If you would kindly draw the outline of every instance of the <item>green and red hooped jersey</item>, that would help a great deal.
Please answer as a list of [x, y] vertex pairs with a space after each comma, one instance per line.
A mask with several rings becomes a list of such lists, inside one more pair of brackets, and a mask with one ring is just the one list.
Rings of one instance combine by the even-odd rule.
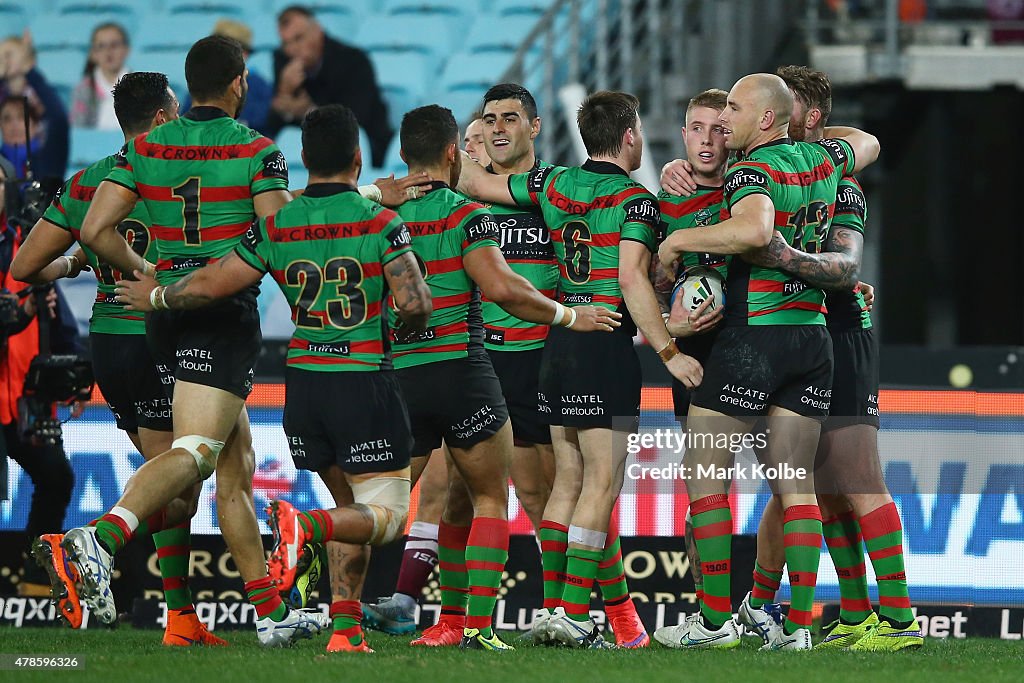
[[405, 202], [397, 211], [411, 234], [412, 249], [420, 261], [433, 298], [433, 310], [426, 330], [422, 332], [408, 332], [402, 329], [397, 313], [391, 308], [389, 315], [394, 367], [398, 369], [461, 358], [484, 352], [483, 340], [484, 336], [479, 289], [464, 269], [463, 256], [484, 246], [499, 248], [497, 227], [491, 214], [483, 205], [469, 200], [453, 191], [444, 183], [436, 181], [423, 197]]
[[[666, 237], [679, 230], [713, 225], [719, 222], [724, 209], [724, 193], [722, 187], [699, 186], [695, 193], [688, 197], [678, 196], [662, 191], [658, 194], [659, 207], [664, 225], [663, 230]], [[725, 281], [731, 256], [707, 253], [684, 252], [680, 258], [676, 276], [680, 277], [685, 270], [698, 266], [715, 270]]]
[[653, 252], [657, 249], [657, 236], [661, 220], [657, 199], [640, 184], [632, 180], [624, 170], [612, 163], [589, 160], [580, 167], [567, 168], [545, 167], [529, 173], [509, 175], [508, 186], [512, 197], [519, 206], [539, 206], [550, 233], [559, 266], [558, 300], [566, 305], [597, 305], [624, 313], [623, 324], [619, 330], [632, 336], [636, 330], [626, 310], [618, 280], [620, 241], [626, 240], [638, 241]]
[[253, 197], [263, 192], [288, 189], [286, 160], [273, 142], [214, 107], [195, 107], [184, 116], [162, 125], [132, 140], [124, 147], [107, 179], [136, 192], [151, 217], [150, 233], [156, 245], [157, 279], [165, 285], [189, 272], [231, 252], [254, 219]]
[[[526, 279], [545, 296], [554, 299], [559, 273], [550, 233], [539, 208], [534, 206], [524, 208], [495, 205], [488, 205], [499, 231], [500, 245], [506, 261], [513, 271]], [[523, 321], [483, 297], [483, 319], [485, 331], [485, 347], [490, 351], [522, 351], [542, 348], [550, 326]], [[551, 166], [538, 159], [530, 172]]]
[[[76, 241], [80, 239], [81, 227], [98, 185], [105, 179], [115, 164], [116, 156], [111, 155], [74, 174], [60, 189], [43, 215], [43, 219], [54, 225], [70, 232]], [[114, 292], [116, 280], [123, 279], [121, 272], [102, 262], [94, 252], [83, 246], [83, 250], [97, 280], [97, 292], [90, 320], [90, 332], [106, 334], [146, 334], [143, 313], [126, 310], [125, 306], [116, 301]], [[120, 223], [117, 230], [128, 242], [136, 253], [148, 260], [152, 260], [155, 250], [150, 234], [150, 221], [146, 206], [139, 201], [127, 218]]]
[[345, 184], [326, 183], [309, 185], [303, 195], [281, 208], [275, 215], [255, 222], [234, 250], [241, 259], [261, 273], [270, 273], [289, 303], [296, 328], [288, 347], [287, 366], [310, 371], [376, 371], [390, 368], [385, 309], [388, 290], [382, 269], [389, 261], [411, 250], [409, 232], [396, 213], [360, 196], [356, 188]]
[[[841, 139], [824, 139], [814, 143], [797, 142], [784, 138], [755, 148], [746, 158], [730, 167], [725, 177], [724, 196], [728, 212], [744, 198], [753, 194], [764, 194], [772, 200], [775, 212], [774, 225], [790, 246], [808, 253], [819, 253], [825, 241], [834, 211], [837, 187], [842, 176], [853, 171], [855, 162], [852, 147]], [[825, 325], [824, 292], [778, 269], [756, 266], [735, 258], [728, 272], [725, 325]]]
[[[872, 321], [863, 297], [859, 292], [829, 290], [826, 295], [826, 320], [829, 328], [836, 331], [841, 331], [872, 328]], [[867, 213], [867, 203], [861, 186], [853, 176], [847, 176], [839, 181], [834, 215], [831, 226], [832, 230], [841, 227], [857, 231], [863, 236], [865, 232]]]

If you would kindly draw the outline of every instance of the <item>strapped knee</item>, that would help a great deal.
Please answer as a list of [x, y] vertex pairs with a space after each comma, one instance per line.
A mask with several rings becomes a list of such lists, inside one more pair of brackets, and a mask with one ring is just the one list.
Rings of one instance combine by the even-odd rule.
[[180, 448], [192, 455], [198, 467], [201, 479], [208, 479], [215, 470], [219, 455], [226, 443], [224, 442], [197, 435], [188, 435], [174, 440], [171, 448]]
[[411, 487], [409, 479], [394, 477], [377, 477], [358, 482], [351, 483], [351, 487], [355, 503], [364, 506], [373, 517], [373, 530], [368, 543], [372, 545], [380, 545], [394, 540], [403, 532], [408, 512]]

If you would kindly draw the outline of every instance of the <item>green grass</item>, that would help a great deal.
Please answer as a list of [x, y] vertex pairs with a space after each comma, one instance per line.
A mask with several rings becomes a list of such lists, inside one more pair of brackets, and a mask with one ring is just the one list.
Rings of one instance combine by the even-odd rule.
[[[0, 627], [0, 653], [77, 655], [85, 658], [86, 670], [60, 673], [45, 671], [0, 674], [2, 681], [100, 681], [107, 683], [170, 681], [177, 683], [254, 683], [261, 681], [412, 683], [487, 683], [511, 681], [573, 683], [577, 681], [642, 681], [758, 683], [827, 683], [849, 681], [864, 683], [935, 683], [939, 681], [1020, 683], [1024, 678], [1024, 647], [1019, 643], [987, 639], [955, 640], [929, 640], [921, 651], [888, 654], [838, 652], [758, 653], [755, 641], [745, 640], [743, 647], [732, 651], [676, 652], [655, 645], [642, 651], [583, 652], [523, 645], [514, 653], [462, 652], [456, 649], [430, 650], [408, 647], [409, 638], [394, 638], [371, 632], [370, 643], [377, 651], [375, 655], [325, 654], [326, 636], [283, 650], [262, 650], [252, 632], [227, 632], [232, 648], [188, 649], [162, 648], [160, 632], [123, 628], [113, 632]], [[515, 643], [514, 633], [505, 639]]]

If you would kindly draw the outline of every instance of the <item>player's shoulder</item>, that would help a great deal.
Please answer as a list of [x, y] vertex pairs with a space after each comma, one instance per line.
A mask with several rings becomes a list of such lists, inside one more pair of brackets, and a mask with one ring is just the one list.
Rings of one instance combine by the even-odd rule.
[[89, 183], [96, 184], [104, 179], [115, 166], [120, 153], [115, 153], [102, 158], [75, 173], [68, 181], [68, 186], [73, 186], [80, 183]]
[[823, 138], [811, 143], [800, 143], [815, 151], [820, 155], [829, 159], [838, 168], [845, 168], [849, 159], [852, 155], [852, 147], [845, 141], [838, 138]]
[[768, 190], [772, 181], [772, 164], [758, 158], [750, 158], [737, 161], [731, 165], [726, 173], [722, 191], [727, 197], [743, 187], [759, 187]]
[[857, 192], [863, 195], [863, 188], [858, 179], [853, 176], [847, 175], [842, 177], [839, 183], [839, 188], [847, 187], [851, 188]]

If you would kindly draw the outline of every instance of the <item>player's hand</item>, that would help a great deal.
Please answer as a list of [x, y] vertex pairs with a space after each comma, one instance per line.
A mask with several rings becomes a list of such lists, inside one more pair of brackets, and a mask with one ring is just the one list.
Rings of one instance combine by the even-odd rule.
[[690, 356], [680, 353], [668, 361], [665, 366], [674, 377], [684, 384], [685, 388], [692, 389], [701, 384], [703, 377], [703, 368], [697, 360]]
[[400, 206], [408, 200], [422, 197], [425, 193], [426, 188], [431, 182], [429, 176], [425, 173], [417, 173], [398, 179], [392, 174], [385, 178], [379, 178], [373, 182], [381, 190], [381, 205], [392, 208]]
[[858, 282], [852, 291], [861, 293], [864, 299], [866, 311], [869, 312], [872, 310], [874, 298], [874, 292], [875, 288], [870, 284], [862, 282]]
[[621, 325], [622, 314], [599, 306], [577, 306], [572, 308], [576, 313], [576, 320], [569, 329], [578, 332], [590, 332], [597, 331], [612, 332]]
[[676, 159], [664, 165], [660, 180], [662, 188], [670, 194], [687, 197], [695, 193], [697, 189], [697, 184], [693, 175], [693, 167], [687, 160]]
[[677, 240], [687, 231], [677, 231], [663, 240], [658, 249], [658, 259], [662, 268], [670, 273], [674, 273], [677, 262], [683, 250], [678, 247]]
[[716, 302], [713, 294], [692, 311], [687, 310], [682, 304], [683, 296], [678, 297], [673, 304], [666, 325], [670, 335], [674, 338], [692, 336], [710, 331], [722, 321], [725, 307], [719, 306], [710, 307]]
[[120, 280], [116, 281], [115, 298], [117, 302], [125, 305], [128, 310], [147, 312], [155, 310], [150, 302], [150, 294], [158, 285], [157, 281], [151, 276], [136, 270], [133, 274], [136, 280]]

